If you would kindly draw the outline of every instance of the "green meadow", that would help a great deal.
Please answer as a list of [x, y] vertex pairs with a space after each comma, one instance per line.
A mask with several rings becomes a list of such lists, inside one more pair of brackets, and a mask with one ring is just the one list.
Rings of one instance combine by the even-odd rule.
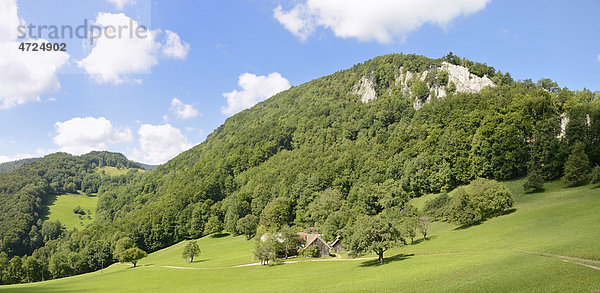
[[544, 193], [524, 194], [521, 189], [522, 181], [506, 182], [515, 195], [516, 211], [462, 230], [446, 223], [433, 222], [428, 240], [418, 239], [415, 244], [386, 251], [386, 264], [380, 265], [368, 256], [361, 259], [292, 259], [269, 267], [256, 265], [252, 256], [254, 241], [246, 241], [244, 237], [219, 236], [202, 238], [198, 242], [203, 253], [192, 263], [187, 263], [181, 256], [184, 242], [151, 254], [135, 268], [128, 264], [116, 264], [102, 271], [68, 278], [39, 283], [0, 287], [1, 292], [303, 292], [307, 291], [328, 292], [593, 292], [600, 291], [600, 189], [592, 189], [588, 186], [576, 188], [564, 188], [560, 182], [547, 183]]
[[[60, 221], [67, 229], [78, 228], [82, 228], [92, 223], [95, 219], [96, 207], [98, 198], [94, 196], [88, 196], [81, 194], [62, 194], [64, 195], [53, 196], [49, 202], [47, 215], [47, 219], [51, 221]], [[80, 206], [86, 214], [84, 215], [75, 214], [74, 209], [78, 206]]]
[[100, 167], [96, 169], [97, 174], [98, 173], [105, 174], [111, 176], [116, 176], [123, 175], [130, 171], [131, 170], [136, 170], [141, 173], [143, 173], [147, 171], [142, 169], [122, 168], [120, 169], [115, 167], [107, 166], [103, 166], [105, 167]]

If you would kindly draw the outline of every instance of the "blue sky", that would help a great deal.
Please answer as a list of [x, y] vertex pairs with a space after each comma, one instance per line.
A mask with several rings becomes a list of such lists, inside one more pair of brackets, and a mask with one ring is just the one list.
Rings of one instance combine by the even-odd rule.
[[[67, 40], [67, 56], [53, 53], [31, 52], [21, 62], [47, 69], [24, 85], [50, 81], [49, 86], [20, 91], [19, 73], [27, 67], [31, 75], [38, 71], [17, 62], [3, 64], [0, 58], [0, 115], [0, 161], [64, 151], [77, 154], [94, 149], [122, 152], [131, 158], [147, 163], [162, 163], [201, 141], [232, 114], [292, 85], [298, 85], [383, 54], [403, 52], [438, 58], [451, 51], [460, 56], [487, 63], [504, 72], [509, 71], [516, 79], [548, 77], [569, 88], [600, 90], [599, 38], [600, 24], [596, 19], [600, 6], [598, 1], [431, 0], [417, 1], [370, 0], [368, 9], [362, 7], [366, 1], [312, 0], [291, 1], [251, 0], [226, 0], [204, 1], [97, 0], [83, 1], [0, 0], [0, 14], [13, 15], [9, 8], [16, 3], [18, 18], [28, 24], [79, 25], [86, 19], [100, 22], [99, 13], [130, 18], [149, 28], [156, 36], [140, 54], [125, 43], [106, 44], [105, 51], [116, 50], [127, 61], [113, 62], [100, 52], [85, 65], [78, 63], [93, 55], [94, 46], [82, 46], [83, 40]], [[14, 48], [17, 41], [0, 40], [0, 51]], [[58, 71], [43, 65], [59, 65]], [[442, 2], [449, 7], [435, 10]], [[336, 2], [343, 3], [344, 8], [336, 8]]]

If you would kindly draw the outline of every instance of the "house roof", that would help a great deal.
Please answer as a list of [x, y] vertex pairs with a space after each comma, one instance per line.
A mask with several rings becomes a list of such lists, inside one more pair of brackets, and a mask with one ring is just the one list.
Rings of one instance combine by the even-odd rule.
[[305, 248], [309, 247], [312, 244], [316, 241], [318, 241], [325, 245], [327, 248], [331, 249], [331, 246], [321, 238], [319, 234], [307, 234], [305, 240], [306, 238], [306, 243], [304, 247]]
[[339, 236], [337, 237], [336, 238], [331, 244], [328, 244], [332, 247], [341, 242], [341, 237]]

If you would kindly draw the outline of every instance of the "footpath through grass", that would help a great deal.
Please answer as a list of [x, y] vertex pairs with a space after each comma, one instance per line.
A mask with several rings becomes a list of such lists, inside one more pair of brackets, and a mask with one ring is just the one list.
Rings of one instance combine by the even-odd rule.
[[189, 264], [181, 257], [182, 243], [152, 254], [137, 268], [121, 264], [115, 265], [101, 272], [41, 283], [4, 287], [0, 289], [12, 292], [215, 292], [304, 292], [308, 290], [335, 292], [600, 292], [600, 271], [595, 269], [559, 259], [557, 255], [588, 259], [579, 262], [595, 266], [600, 259], [600, 234], [598, 229], [600, 221], [600, 189], [592, 189], [588, 186], [564, 189], [559, 182], [547, 184], [547, 192], [535, 194], [522, 194], [519, 181], [506, 184], [515, 194], [517, 204], [516, 211], [467, 229], [457, 229], [448, 223], [432, 223], [430, 240], [417, 241], [418, 244], [394, 249], [386, 253], [386, 264], [381, 266], [370, 260], [306, 261], [265, 267], [257, 266], [233, 268], [219, 268], [252, 262], [253, 241], [247, 241], [242, 237], [203, 238], [198, 241], [203, 252], [196, 263]]

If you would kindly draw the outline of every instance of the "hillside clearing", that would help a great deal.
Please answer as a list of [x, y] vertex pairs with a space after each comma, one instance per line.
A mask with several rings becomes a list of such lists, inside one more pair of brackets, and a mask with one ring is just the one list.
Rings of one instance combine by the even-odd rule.
[[[48, 208], [47, 219], [50, 221], [60, 221], [67, 229], [78, 228], [82, 228], [90, 224], [95, 220], [96, 206], [98, 199], [97, 197], [83, 195], [81, 194], [62, 194], [64, 195], [55, 196], [51, 199]], [[79, 205], [86, 214], [81, 216], [75, 213], [74, 210]]]

